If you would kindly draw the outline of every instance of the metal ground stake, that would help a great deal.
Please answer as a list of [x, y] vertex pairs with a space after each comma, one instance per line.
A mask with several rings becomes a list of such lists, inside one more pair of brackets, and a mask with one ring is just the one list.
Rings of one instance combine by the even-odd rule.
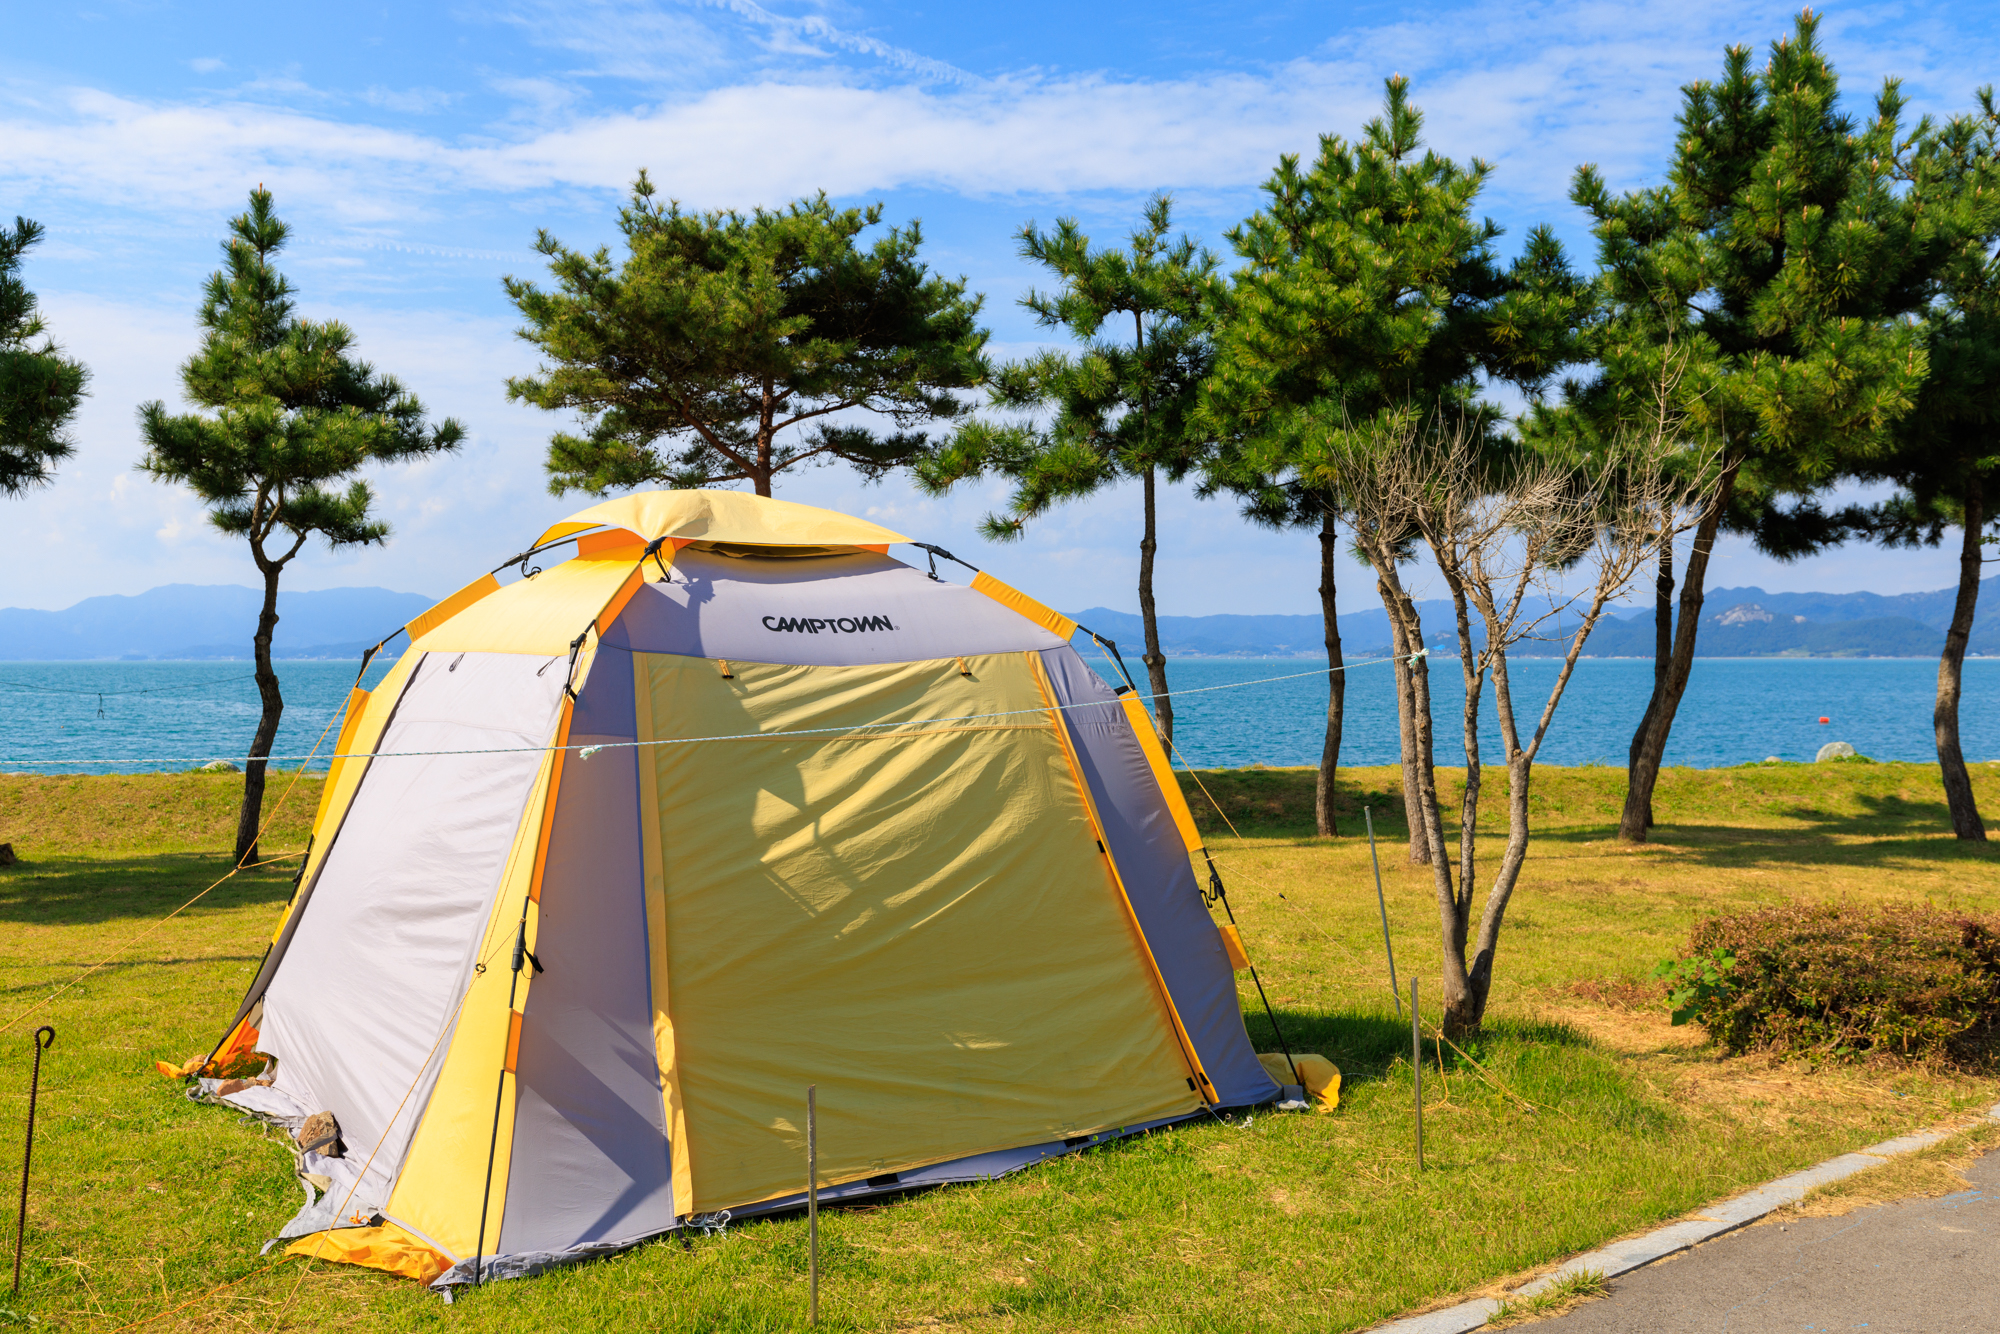
[[53, 1043], [56, 1033], [52, 1026], [43, 1025], [33, 1033], [34, 1053], [24, 1146], [24, 1154], [13, 1281], [13, 1293], [18, 1296], [23, 1251], [34, 1124], [42, 1053]]
[[816, 1116], [816, 1085], [809, 1085], [807, 1092], [807, 1123], [808, 1188], [807, 1193], [809, 1240], [809, 1324], [816, 1326], [818, 1322], [819, 1255], [817, 1221]]
[[1372, 814], [1369, 808], [1364, 807], [1364, 816], [1367, 826], [1371, 856], [1378, 896], [1378, 900], [1392, 992], [1400, 1016], [1401, 1009], [1400, 990], [1396, 975], [1388, 921], [1374, 834], [1372, 827]]
[[1423, 1133], [1422, 1100], [1423, 1066], [1419, 1014], [1418, 980], [1413, 977], [1411, 991], [1411, 1012], [1415, 1106], [1415, 1135], [1417, 1171], [1423, 1171]]

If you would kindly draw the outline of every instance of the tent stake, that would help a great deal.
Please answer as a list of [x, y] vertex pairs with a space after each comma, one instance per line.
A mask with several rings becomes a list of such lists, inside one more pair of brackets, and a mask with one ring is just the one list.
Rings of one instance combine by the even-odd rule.
[[1367, 826], [1371, 858], [1378, 895], [1378, 906], [1380, 913], [1392, 993], [1395, 1000], [1399, 1016], [1401, 1011], [1400, 989], [1396, 975], [1389, 927], [1372, 823], [1372, 811], [1364, 806], [1364, 816]]
[[54, 1042], [56, 1034], [52, 1026], [44, 1025], [37, 1029], [31, 1039], [34, 1045], [34, 1057], [24, 1142], [24, 1156], [17, 1233], [16, 1253], [14, 1259], [13, 1292], [18, 1296], [23, 1252], [34, 1126], [42, 1052]]
[[1418, 980], [1413, 977], [1411, 991], [1411, 1010], [1415, 1111], [1416, 1164], [1419, 1172], [1423, 1171], [1423, 1133], [1422, 1100], [1423, 1064], [1419, 1017]]
[[818, 1242], [817, 1211], [816, 1126], [816, 1085], [809, 1085], [807, 1091], [808, 1224], [809, 1232], [809, 1324], [816, 1326], [818, 1322], [819, 1253]]

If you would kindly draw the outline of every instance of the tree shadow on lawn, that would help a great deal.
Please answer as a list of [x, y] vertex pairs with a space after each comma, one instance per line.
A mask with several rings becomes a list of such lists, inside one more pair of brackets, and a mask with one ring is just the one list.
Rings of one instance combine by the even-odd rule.
[[[1834, 811], [1813, 803], [1809, 795], [1796, 800], [1745, 788], [1746, 814], [1761, 821], [1798, 822], [1724, 825], [1675, 818], [1672, 797], [1663, 797], [1656, 803], [1661, 820], [1652, 833], [1653, 841], [1672, 843], [1715, 843], [1808, 840], [1826, 837], [1879, 838], [1939, 838], [1951, 841], [1951, 817], [1942, 796], [1913, 799], [1898, 794], [1854, 790], [1841, 794], [1859, 809]], [[1292, 839], [1318, 844], [1366, 842], [1358, 812], [1338, 802], [1341, 832], [1334, 840], [1322, 839], [1315, 831], [1309, 804], [1279, 802], [1280, 810], [1253, 802], [1230, 814], [1237, 831], [1247, 838]], [[1617, 811], [1607, 811], [1605, 818], [1554, 823], [1549, 813], [1538, 809], [1531, 814], [1535, 842], [1599, 843], [1616, 837]], [[1390, 794], [1374, 809], [1374, 832], [1385, 859], [1408, 842], [1408, 828], [1400, 812], [1400, 794]], [[1506, 815], [1504, 791], [1490, 788], [1482, 805], [1480, 831], [1483, 837], [1505, 837]], [[1448, 843], [1457, 844], [1456, 801], [1444, 802]], [[1711, 805], [1725, 796], [1704, 792], [1699, 801]], [[1227, 829], [1210, 831], [1227, 837]]]
[[[1284, 1042], [1293, 1054], [1319, 1053], [1341, 1068], [1343, 1080], [1381, 1078], [1398, 1060], [1407, 1063], [1411, 1055], [1411, 1025], [1406, 1011], [1400, 1016], [1388, 1011], [1329, 1010], [1279, 1006], [1274, 1009]], [[1480, 1060], [1479, 1051], [1492, 1045], [1575, 1048], [1594, 1048], [1596, 1044], [1578, 1029], [1557, 1021], [1493, 1017], [1477, 1035], [1457, 1040], [1465, 1055]], [[1245, 1023], [1254, 1049], [1260, 1052], [1280, 1051], [1280, 1044], [1262, 1007], [1253, 1005], [1244, 1011]], [[1432, 1028], [1436, 1013], [1428, 1013], [1423, 1043], [1427, 1061], [1432, 1058], [1436, 1041]], [[1446, 1045], [1443, 1056], [1448, 1069], [1462, 1063], [1462, 1056]]]
[[[231, 863], [225, 854], [171, 853], [117, 858], [49, 858], [20, 863], [0, 873], [0, 921], [53, 926], [96, 925], [114, 921], [163, 917], [226, 874]], [[241, 873], [212, 888], [191, 911], [197, 912], [283, 902], [291, 893], [293, 867], [281, 866]]]

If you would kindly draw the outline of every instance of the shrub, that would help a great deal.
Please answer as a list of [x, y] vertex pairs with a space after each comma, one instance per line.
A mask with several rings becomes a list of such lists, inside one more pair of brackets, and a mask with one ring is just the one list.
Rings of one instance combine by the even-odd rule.
[[1984, 1057], [2000, 1024], [2000, 919], [1969, 917], [1914, 903], [1867, 908], [1835, 904], [1795, 904], [1704, 920], [1692, 930], [1686, 954], [1663, 963], [1654, 975], [1667, 980], [1674, 1023], [1696, 1022], [1731, 1053], [1761, 1048], [1817, 1057], [1893, 1056], [1903, 1058], [1965, 1060]]

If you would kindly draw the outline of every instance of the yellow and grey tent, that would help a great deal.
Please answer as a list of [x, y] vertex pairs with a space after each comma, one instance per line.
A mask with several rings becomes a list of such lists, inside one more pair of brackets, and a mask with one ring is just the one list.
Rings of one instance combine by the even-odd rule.
[[1196, 830], [1137, 693], [1109, 688], [1069, 646], [1074, 623], [982, 573], [962, 586], [887, 555], [902, 534], [824, 510], [734, 492], [650, 492], [602, 503], [552, 527], [518, 563], [526, 578], [478, 580], [407, 626], [411, 646], [376, 687], [351, 697], [297, 889], [211, 1068], [253, 1051], [275, 1057], [270, 1083], [206, 1091], [289, 1124], [331, 1112], [341, 1140], [306, 1153], [303, 1169], [327, 1187], [284, 1231], [302, 1250], [450, 1284], [537, 1271], [687, 1227], [796, 1207], [803, 1197], [805, 1088], [817, 1085], [821, 1194], [836, 1199], [995, 1175], [1120, 1134], [1279, 1095], [1247, 1038], [1234, 981], [1241, 944], [1211, 917], [1190, 861]]

